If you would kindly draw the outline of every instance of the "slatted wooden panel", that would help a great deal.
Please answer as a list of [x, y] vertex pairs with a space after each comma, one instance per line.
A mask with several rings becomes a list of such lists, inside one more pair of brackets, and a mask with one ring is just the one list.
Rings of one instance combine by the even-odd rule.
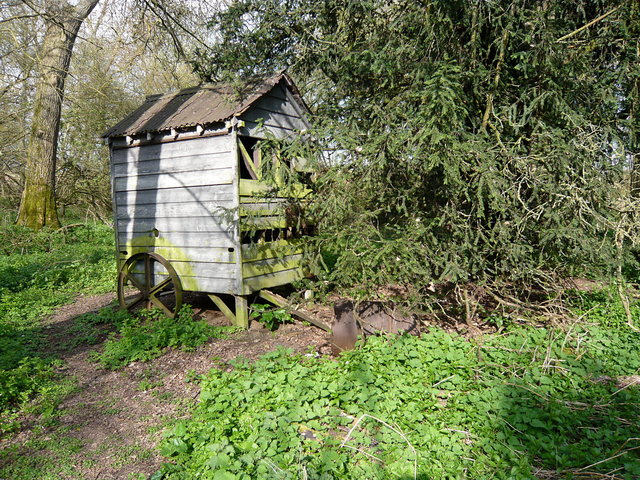
[[303, 277], [303, 272], [301, 265], [303, 256], [300, 241], [279, 240], [258, 245], [243, 245], [242, 250], [243, 262], [242, 266], [243, 282], [243, 292], [247, 294], [263, 289], [292, 282]]
[[280, 240], [258, 244], [250, 244], [242, 245], [242, 259], [244, 263], [280, 258], [291, 255], [301, 254], [303, 250], [301, 240]]
[[257, 291], [291, 283], [302, 278], [303, 278], [303, 272], [301, 268], [297, 267], [292, 269], [284, 270], [275, 273], [271, 273], [253, 277], [245, 278], [243, 282], [243, 293], [247, 295]]
[[284, 213], [283, 205], [288, 199], [280, 197], [268, 198], [263, 195], [272, 191], [273, 187], [265, 182], [245, 179], [241, 179], [239, 183], [240, 203], [240, 231], [248, 231], [262, 229], [284, 228], [288, 226]]
[[222, 293], [239, 293], [239, 248], [237, 226], [238, 198], [236, 177], [237, 173], [237, 153], [233, 135], [228, 135], [113, 150], [112, 167], [119, 257], [121, 261], [138, 252], [156, 252], [168, 260], [177, 272], [185, 290]]

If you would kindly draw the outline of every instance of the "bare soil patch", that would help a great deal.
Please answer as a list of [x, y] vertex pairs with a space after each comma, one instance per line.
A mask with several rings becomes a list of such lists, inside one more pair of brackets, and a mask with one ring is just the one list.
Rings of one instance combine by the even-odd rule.
[[[74, 462], [76, 469], [74, 476], [61, 474], [60, 479], [82, 478], [107, 480], [111, 479], [146, 478], [160, 467], [165, 459], [158, 455], [156, 448], [162, 436], [162, 428], [168, 421], [188, 415], [188, 408], [198, 401], [199, 388], [196, 383], [188, 382], [188, 375], [205, 373], [221, 361], [225, 363], [237, 357], [254, 359], [279, 347], [291, 348], [296, 352], [305, 353], [310, 351], [325, 355], [330, 352], [327, 333], [316, 328], [298, 323], [282, 325], [273, 333], [254, 321], [249, 330], [235, 333], [224, 339], [214, 339], [192, 352], [173, 350], [150, 362], [134, 362], [117, 371], [104, 370], [89, 358], [91, 352], [100, 349], [101, 345], [71, 347], [69, 330], [78, 316], [109, 306], [116, 306], [114, 294], [80, 297], [72, 304], [62, 307], [45, 321], [50, 351], [64, 360], [63, 373], [75, 378], [79, 389], [63, 401], [59, 407], [60, 413], [57, 424], [44, 434], [55, 435], [62, 431], [79, 441], [82, 447], [75, 455]], [[212, 307], [197, 301], [196, 313], [212, 324], [225, 324], [226, 318]], [[33, 428], [27, 428], [7, 442], [14, 445], [23, 443], [33, 435]], [[325, 318], [332, 314], [317, 306], [318, 312]], [[47, 452], [34, 452], [37, 456]]]

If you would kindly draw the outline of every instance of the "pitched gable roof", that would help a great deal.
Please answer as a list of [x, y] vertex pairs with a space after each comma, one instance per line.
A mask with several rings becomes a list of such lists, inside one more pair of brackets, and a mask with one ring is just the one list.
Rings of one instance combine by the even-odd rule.
[[241, 89], [228, 83], [208, 84], [162, 95], [150, 95], [141, 106], [117, 124], [101, 135], [106, 138], [156, 132], [193, 127], [197, 125], [205, 126], [222, 122], [235, 115], [240, 115], [249, 109], [253, 104], [281, 82], [291, 93], [296, 101], [305, 111], [309, 110], [292, 80], [285, 72], [267, 79], [249, 82]]

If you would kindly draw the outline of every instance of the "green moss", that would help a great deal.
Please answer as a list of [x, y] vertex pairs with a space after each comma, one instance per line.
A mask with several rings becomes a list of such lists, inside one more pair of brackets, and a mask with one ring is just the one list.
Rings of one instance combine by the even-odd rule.
[[54, 191], [50, 185], [27, 183], [23, 195], [17, 221], [18, 225], [24, 226], [34, 230], [39, 230], [44, 227], [59, 228], [60, 224], [57, 212]]

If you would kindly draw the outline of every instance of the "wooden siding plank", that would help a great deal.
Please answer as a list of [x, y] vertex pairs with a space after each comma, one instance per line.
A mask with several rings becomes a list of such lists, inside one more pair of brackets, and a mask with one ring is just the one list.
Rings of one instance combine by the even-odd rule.
[[240, 203], [249, 203], [248, 197], [260, 197], [264, 198], [267, 193], [277, 193], [278, 197], [273, 198], [303, 198], [311, 194], [311, 190], [302, 184], [295, 184], [278, 191], [276, 186], [261, 181], [245, 179], [240, 179]]
[[140, 205], [118, 206], [117, 211], [118, 218], [146, 218], [177, 217], [177, 216], [188, 217], [194, 216], [199, 217], [203, 217], [208, 215], [225, 217], [231, 214], [231, 218], [235, 212], [233, 200], [223, 202], [195, 202], [173, 203], [163, 203]]
[[207, 248], [178, 246], [174, 247], [150, 245], [139, 245], [137, 241], [135, 245], [122, 245], [123, 249], [126, 249], [126, 254], [120, 253], [121, 259], [125, 259], [134, 254], [155, 252], [170, 262], [187, 261], [193, 263], [235, 263], [237, 259], [237, 254], [235, 250], [231, 253], [228, 248], [212, 247]]
[[205, 278], [197, 277], [186, 277], [182, 282], [184, 290], [188, 291], [209, 293], [232, 294], [237, 294], [237, 279], [222, 279], [209, 277]]
[[278, 258], [282, 258], [289, 255], [300, 254], [303, 252], [303, 247], [300, 240], [276, 240], [278, 241], [268, 242], [261, 244], [246, 244], [241, 246], [242, 255], [242, 259], [244, 263]]
[[289, 270], [294, 268], [298, 268], [301, 264], [302, 258], [302, 254], [297, 254], [283, 257], [244, 263], [242, 267], [242, 274], [245, 279], [252, 277], [275, 273], [285, 270]]
[[114, 172], [116, 179], [120, 177], [163, 172], [164, 173], [175, 173], [189, 171], [196, 171], [214, 168], [230, 168], [234, 160], [231, 156], [231, 152], [215, 152], [215, 153], [196, 155], [191, 155], [183, 157], [163, 158], [153, 159], [144, 161], [130, 162], [114, 165]]
[[[265, 210], [272, 211], [280, 209], [285, 206], [288, 199], [284, 198], [264, 201], [260, 201], [253, 197], [243, 197], [243, 200], [241, 201], [240, 208], [248, 212], [259, 210]], [[253, 199], [253, 202], [248, 200]]]
[[297, 107], [297, 103], [286, 93], [281, 90], [278, 94], [274, 95], [275, 91], [274, 89], [270, 93], [258, 100], [247, 113], [240, 118], [244, 119], [246, 118], [253, 120], [260, 118], [260, 111], [266, 111], [274, 113], [278, 115], [284, 115], [297, 118], [301, 123], [302, 119], [301, 113]]
[[311, 128], [311, 124], [307, 117], [308, 111], [303, 106], [299, 104], [290, 90], [286, 89], [284, 92], [288, 103], [295, 109], [299, 116], [306, 126], [306, 130]]
[[285, 205], [282, 203], [255, 203], [251, 204], [243, 203], [239, 210], [239, 215], [242, 217], [256, 217], [280, 215], [284, 214]]
[[267, 107], [256, 106], [242, 118], [247, 122], [256, 123], [262, 123], [266, 125], [276, 126], [290, 130], [299, 131], [309, 127], [299, 116], [291, 106], [289, 113], [287, 112], [279, 111], [273, 107], [265, 106]]
[[[180, 246], [183, 248], [195, 247], [208, 248], [236, 248], [236, 243], [231, 234], [227, 232], [206, 232], [202, 233], [164, 232], [160, 238], [165, 238], [167, 243]], [[153, 234], [139, 235], [127, 234], [127, 232], [120, 232], [118, 236], [119, 243], [124, 246], [135, 236], [135, 241], [136, 245], [145, 246], [153, 246], [157, 244], [157, 239]]]
[[[310, 124], [304, 115], [302, 115], [299, 107], [289, 92], [283, 90], [278, 92], [274, 89], [262, 98], [249, 110], [241, 117], [245, 122], [245, 129], [240, 132], [244, 134], [245, 130], [252, 136], [262, 137], [266, 130], [280, 138], [289, 136], [293, 133], [310, 128]], [[261, 123], [265, 128], [260, 128]]]
[[230, 135], [200, 138], [195, 138], [188, 141], [175, 142], [147, 145], [118, 150], [114, 150], [113, 161], [114, 164], [142, 161], [160, 158], [173, 158], [194, 155], [203, 155], [218, 152], [233, 152], [232, 140]]
[[[208, 277], [186, 276], [179, 275], [183, 290], [186, 291], [210, 293], [231, 294], [238, 294], [237, 289], [237, 283], [235, 278], [233, 279]], [[156, 284], [162, 281], [165, 277], [157, 275], [155, 279]]]
[[250, 197], [259, 195], [274, 191], [275, 186], [260, 181], [254, 180], [244, 179], [240, 179], [239, 184], [239, 194], [242, 198], [242, 196], [250, 196]]
[[[209, 279], [236, 280], [235, 270], [232, 264], [217, 263], [189, 262], [169, 261], [182, 281], [188, 278]], [[142, 267], [137, 267], [130, 271], [143, 274]], [[207, 290], [198, 290], [202, 292]]]
[[301, 268], [296, 268], [291, 270], [286, 270], [271, 274], [248, 278], [245, 278], [243, 282], [243, 294], [249, 294], [264, 289], [276, 286], [288, 284], [300, 279], [303, 278], [303, 273]]
[[243, 217], [240, 226], [240, 231], [245, 231], [269, 229], [284, 228], [288, 227], [288, 222], [286, 218], [282, 216], [258, 216], [256, 217]]
[[114, 178], [116, 192], [125, 191], [156, 190], [154, 189], [174, 188], [212, 185], [231, 184], [234, 179], [234, 170], [231, 168], [222, 168], [218, 169], [211, 169], [200, 171], [185, 172], [173, 174], [151, 174], [142, 176], [121, 178]]
[[242, 196], [239, 200], [241, 205], [245, 204], [266, 203], [272, 203], [285, 202], [290, 199], [286, 197], [269, 197], [247, 196]]
[[132, 205], [151, 205], [165, 203], [210, 202], [234, 202], [233, 185], [229, 184], [224, 185], [210, 186], [201, 186], [185, 188], [183, 187], [170, 189], [154, 190], [148, 190], [137, 192], [133, 195], [129, 192], [117, 192], [115, 195], [115, 202], [117, 206]]
[[287, 99], [286, 94], [286, 88], [279, 84], [277, 84], [269, 91], [267, 95], [271, 97], [277, 98], [283, 100]]
[[135, 232], [144, 233], [150, 232], [156, 228], [162, 236], [164, 232], [227, 232], [231, 233], [235, 231], [236, 226], [219, 218], [208, 216], [206, 217], [197, 217], [151, 218], [118, 219], [117, 226], [119, 232], [131, 233]]
[[244, 135], [259, 138], [265, 138], [265, 131], [267, 131], [276, 138], [281, 139], [291, 137], [297, 134], [293, 126], [287, 127], [287, 124], [281, 125], [271, 121], [262, 123], [245, 120], [245, 126], [240, 131], [242, 135]]

